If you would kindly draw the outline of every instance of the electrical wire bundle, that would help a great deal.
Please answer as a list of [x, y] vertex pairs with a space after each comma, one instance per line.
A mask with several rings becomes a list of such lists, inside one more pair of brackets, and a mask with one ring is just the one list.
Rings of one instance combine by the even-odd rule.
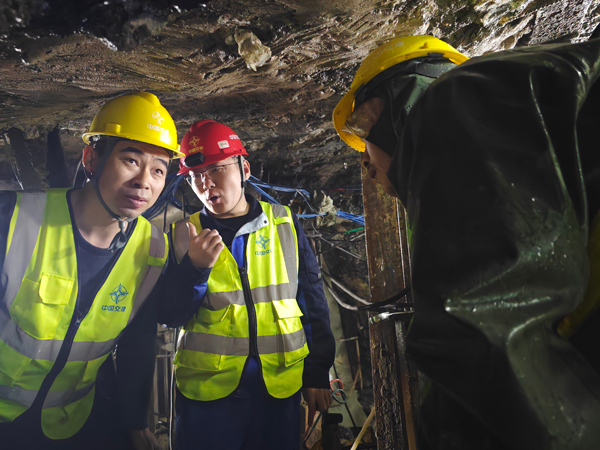
[[[310, 202], [311, 194], [306, 190], [299, 188], [293, 188], [275, 185], [261, 181], [252, 175], [248, 181], [248, 182], [252, 187], [270, 202], [279, 204], [280, 202], [266, 192], [265, 192], [263, 188], [289, 193], [296, 193], [301, 195], [305, 200], [314, 213], [312, 214], [297, 214], [297, 217], [306, 219], [326, 216], [328, 214], [319, 213], [310, 206]], [[340, 218], [353, 221], [363, 226], [365, 225], [364, 216], [349, 213], [337, 210], [336, 215]], [[353, 187], [352, 189], [348, 188], [332, 189], [333, 190], [357, 190]]]

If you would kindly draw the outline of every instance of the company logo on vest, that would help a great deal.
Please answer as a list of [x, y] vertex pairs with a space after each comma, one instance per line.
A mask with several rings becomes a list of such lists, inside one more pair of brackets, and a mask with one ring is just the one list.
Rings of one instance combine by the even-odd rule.
[[[110, 294], [111, 300], [117, 304], [125, 299], [129, 293], [125, 287], [121, 284], [117, 285]], [[121, 306], [109, 305], [103, 305], [101, 310], [107, 311], [123, 312], [127, 309], [125, 306], [119, 307]]]
[[258, 240], [255, 241], [255, 244], [261, 248], [263, 249], [261, 250], [257, 251], [256, 250], [255, 255], [266, 255], [272, 253], [272, 249], [268, 249], [271, 239], [265, 236], [261, 235]]

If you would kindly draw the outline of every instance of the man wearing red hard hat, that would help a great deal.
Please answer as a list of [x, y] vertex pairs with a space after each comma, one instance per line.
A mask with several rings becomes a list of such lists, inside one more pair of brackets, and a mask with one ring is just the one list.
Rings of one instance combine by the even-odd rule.
[[329, 313], [323, 290], [318, 264], [300, 224], [288, 207], [258, 201], [244, 192], [246, 180], [250, 177], [250, 164], [244, 157], [248, 154], [237, 134], [229, 127], [210, 119], [193, 124], [182, 140], [179, 174], [186, 175], [192, 189], [205, 206], [203, 210], [173, 225], [170, 243], [179, 262], [187, 256], [204, 277], [194, 288], [195, 304], [171, 308], [170, 326], [185, 326], [174, 363], [177, 382], [177, 448], [181, 450], [197, 448], [227, 450], [259, 449], [266, 450], [293, 450], [299, 447], [300, 389], [309, 406], [310, 422], [316, 411], [324, 411], [330, 406], [329, 370], [333, 362], [335, 345], [329, 322]]

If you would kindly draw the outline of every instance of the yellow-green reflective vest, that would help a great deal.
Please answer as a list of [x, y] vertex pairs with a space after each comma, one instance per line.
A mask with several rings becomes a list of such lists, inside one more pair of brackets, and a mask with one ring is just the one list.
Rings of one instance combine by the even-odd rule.
[[[301, 319], [302, 313], [296, 301], [298, 285], [298, 244], [291, 213], [287, 207], [260, 202], [263, 212], [258, 218], [246, 224], [238, 231], [237, 235], [249, 234], [246, 249], [247, 272], [251, 312], [247, 306], [242, 280], [236, 261], [228, 249], [224, 248], [212, 270], [208, 282], [208, 289], [202, 305], [196, 314], [185, 327], [179, 342], [175, 360], [177, 386], [187, 398], [206, 401], [227, 397], [238, 387], [246, 360], [250, 353], [251, 334], [256, 336], [256, 352], [260, 358], [265, 385], [270, 395], [277, 398], [288, 398], [302, 387], [303, 360], [309, 352]], [[187, 238], [187, 229], [177, 230], [181, 222], [174, 229], [174, 238], [178, 256], [185, 254], [186, 246], [180, 244]], [[190, 221], [200, 233], [201, 227], [198, 213], [190, 217]], [[256, 331], [251, 330], [249, 315], [256, 315]]]
[[[18, 193], [16, 205], [10, 224], [5, 261], [1, 275], [5, 294], [0, 300], [0, 422], [11, 422], [31, 406], [45, 377], [51, 369], [62, 345], [74, 312], [79, 291], [76, 252], [65, 188], [41, 193]], [[87, 419], [93, 404], [95, 380], [98, 369], [115, 347], [120, 334], [132, 319], [153, 288], [166, 261], [167, 254], [165, 234], [142, 218], [138, 218], [136, 227], [106, 280], [98, 292], [88, 313], [79, 324], [66, 365], [55, 380], [43, 404], [42, 417], [42, 428], [45, 435], [53, 439], [65, 439], [79, 431]]]

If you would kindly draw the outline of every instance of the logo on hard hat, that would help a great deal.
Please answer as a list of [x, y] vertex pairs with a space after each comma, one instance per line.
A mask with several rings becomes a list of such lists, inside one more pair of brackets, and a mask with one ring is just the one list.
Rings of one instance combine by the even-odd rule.
[[235, 134], [233, 134], [229, 136], [229, 139], [236, 140], [240, 140], [240, 138]]
[[169, 130], [166, 129], [161, 126], [165, 121], [165, 120], [160, 114], [157, 110], [152, 115], [153, 119], [160, 125], [148, 124], [147, 123], [147, 128], [161, 133], [169, 133]]
[[188, 154], [190, 154], [203, 150], [203, 146], [198, 146], [198, 144], [201, 140], [198, 136], [194, 136], [189, 140], [189, 144], [192, 148], [188, 149]]
[[152, 115], [153, 119], [160, 125], [162, 125], [163, 124], [165, 120], [160, 114], [158, 111], [155, 111]]
[[222, 149], [230, 148], [230, 145], [228, 141], [224, 140], [225, 141], [218, 141], [217, 144], [221, 150]]

